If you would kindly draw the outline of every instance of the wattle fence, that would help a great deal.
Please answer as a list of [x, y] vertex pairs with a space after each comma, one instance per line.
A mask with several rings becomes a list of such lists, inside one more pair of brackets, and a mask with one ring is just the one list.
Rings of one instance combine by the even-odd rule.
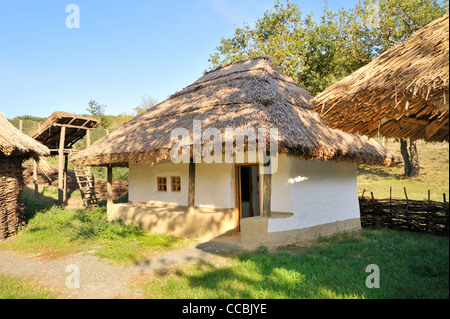
[[375, 228], [380, 227], [398, 230], [403, 230], [428, 233], [436, 235], [440, 235], [449, 236], [449, 203], [447, 202], [444, 194], [442, 202], [427, 200], [412, 200], [408, 199], [405, 188], [405, 199], [375, 199], [371, 192], [371, 197], [367, 198], [362, 195], [359, 199], [361, 218], [361, 224], [363, 228]]

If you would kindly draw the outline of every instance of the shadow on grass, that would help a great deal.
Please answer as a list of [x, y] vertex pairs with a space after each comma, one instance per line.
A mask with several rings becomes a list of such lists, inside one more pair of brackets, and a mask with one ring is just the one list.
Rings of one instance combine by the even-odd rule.
[[28, 223], [30, 219], [31, 219], [35, 216], [38, 211], [47, 210], [54, 206], [58, 204], [58, 200], [50, 196], [46, 196], [39, 192], [36, 200], [35, 197], [34, 190], [27, 186], [26, 185], [23, 189], [24, 212], [25, 218], [25, 222]]
[[[273, 252], [263, 249], [250, 252], [228, 254], [228, 263], [224, 265], [201, 262], [190, 268], [181, 269], [169, 277], [163, 277], [164, 285], [157, 281], [152, 284], [152, 289], [165, 289], [172, 286], [183, 291], [177, 298], [306, 298], [374, 298], [448, 298], [448, 238], [396, 231], [366, 231], [360, 234], [340, 236], [320, 241], [309, 247], [289, 247]], [[380, 289], [369, 289], [366, 285], [366, 278], [371, 274], [366, 272], [366, 267], [372, 263], [380, 266]], [[174, 292], [168, 290], [161, 293], [169, 295]]]
[[358, 176], [364, 175], [367, 178], [389, 178], [397, 180], [401, 180], [407, 178], [402, 174], [397, 173], [392, 173], [388, 171], [387, 171], [385, 167], [368, 165], [358, 165], [357, 172]]

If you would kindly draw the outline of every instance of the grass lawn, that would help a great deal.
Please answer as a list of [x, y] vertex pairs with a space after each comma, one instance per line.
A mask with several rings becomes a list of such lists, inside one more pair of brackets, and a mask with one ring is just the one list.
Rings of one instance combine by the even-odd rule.
[[22, 279], [7, 275], [0, 274], [0, 299], [54, 299], [58, 297], [58, 294], [47, 288], [40, 285], [34, 280], [28, 280]]
[[[405, 198], [404, 191], [405, 186], [409, 199], [420, 200], [427, 199], [429, 189], [431, 192], [431, 200], [443, 202], [443, 193], [446, 193], [446, 200], [449, 201], [449, 144], [444, 149], [441, 143], [426, 143], [423, 141], [417, 141], [417, 145], [420, 167], [420, 176], [412, 178], [407, 178], [403, 176], [404, 172], [404, 165], [400, 164], [393, 167], [389, 167], [368, 165], [358, 165], [358, 174], [357, 178], [358, 194], [360, 196], [365, 188], [365, 196], [370, 197], [370, 192], [374, 192], [374, 197], [379, 199], [384, 198], [389, 198], [389, 190], [392, 186], [392, 194], [393, 198]], [[385, 145], [389, 149], [400, 156], [400, 142], [393, 139], [387, 139]]]
[[181, 247], [187, 243], [186, 239], [165, 234], [152, 234], [136, 226], [130, 225], [123, 225], [118, 222], [108, 222], [106, 218], [106, 207], [102, 207], [88, 211], [84, 209], [62, 209], [55, 206], [38, 212], [29, 218], [27, 226], [20, 230], [15, 237], [0, 244], [0, 246], [12, 248], [21, 251], [56, 257], [62, 255], [84, 251], [94, 251], [94, 255], [104, 258], [108, 258], [117, 262], [129, 262], [145, 258], [157, 253], [166, 251], [176, 247]]
[[[279, 298], [332, 298], [375, 298], [449, 298], [449, 237], [438, 237], [430, 235], [386, 230], [366, 230], [359, 233], [343, 234], [301, 245], [284, 248], [271, 252], [264, 249], [249, 252], [229, 254], [217, 259], [215, 263], [200, 263], [180, 269], [174, 269], [167, 275], [146, 277], [137, 285], [145, 298], [230, 298], [235, 299], [248, 298], [252, 299]], [[377, 264], [380, 272], [380, 288], [366, 288], [366, 278], [372, 273], [364, 271], [369, 264]]]

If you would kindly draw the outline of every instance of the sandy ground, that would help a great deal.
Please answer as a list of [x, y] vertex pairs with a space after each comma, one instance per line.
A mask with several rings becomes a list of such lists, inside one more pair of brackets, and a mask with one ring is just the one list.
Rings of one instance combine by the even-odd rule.
[[[27, 254], [8, 249], [0, 249], [0, 273], [23, 278], [34, 278], [41, 284], [49, 287], [61, 293], [61, 298], [78, 299], [102, 299], [125, 298], [139, 298], [138, 294], [130, 288], [132, 279], [137, 276], [163, 272], [169, 267], [199, 261], [210, 261], [217, 253], [240, 248], [238, 237], [229, 236], [225, 238], [220, 238], [206, 242], [196, 242], [182, 249], [174, 249], [168, 252], [156, 256], [150, 259], [133, 264], [122, 265], [114, 264], [107, 260], [84, 253], [80, 253], [69, 255], [55, 259], [46, 259], [38, 254]], [[79, 282], [79, 287], [75, 284]]]

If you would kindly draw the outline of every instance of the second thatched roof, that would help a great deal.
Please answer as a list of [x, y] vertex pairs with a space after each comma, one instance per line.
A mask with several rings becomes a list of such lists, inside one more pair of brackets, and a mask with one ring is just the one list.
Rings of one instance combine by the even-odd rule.
[[399, 161], [398, 157], [374, 141], [327, 127], [319, 118], [318, 114], [311, 109], [310, 104], [311, 95], [299, 86], [290, 78], [282, 73], [266, 58], [255, 58], [244, 61], [236, 62], [207, 73], [191, 85], [173, 95], [139, 116], [126, 123], [85, 150], [77, 154], [72, 160], [75, 165], [82, 166], [89, 165], [94, 166], [113, 165], [120, 166], [142, 161], [156, 162], [170, 158], [170, 148], [177, 142], [170, 139], [171, 131], [176, 128], [183, 128], [189, 131], [192, 143], [194, 120], [201, 120], [202, 130], [211, 127], [220, 129], [224, 141], [225, 128], [240, 128], [244, 130], [248, 128], [278, 128], [278, 152], [309, 159], [328, 160], [339, 160], [363, 163], [392, 165]]
[[11, 156], [16, 156], [22, 159], [33, 158], [38, 159], [39, 157], [49, 155], [50, 152], [48, 148], [27, 135], [21, 132], [10, 123], [4, 116], [0, 111], [0, 155], [8, 157]]
[[39, 128], [36, 132], [33, 133], [32, 137], [43, 144], [50, 148], [51, 155], [57, 155], [59, 146], [62, 127], [65, 127], [64, 149], [71, 149], [77, 141], [81, 140], [86, 134], [86, 130], [95, 128], [99, 125], [100, 121], [94, 118], [60, 111], [54, 111], [51, 115]]
[[327, 125], [353, 133], [357, 132], [371, 136], [378, 133], [388, 137], [395, 137], [421, 139], [428, 141], [448, 141], [449, 132], [449, 15], [448, 13], [416, 32], [409, 38], [381, 54], [365, 66], [318, 94], [312, 101], [315, 110], [320, 113], [321, 117]]

